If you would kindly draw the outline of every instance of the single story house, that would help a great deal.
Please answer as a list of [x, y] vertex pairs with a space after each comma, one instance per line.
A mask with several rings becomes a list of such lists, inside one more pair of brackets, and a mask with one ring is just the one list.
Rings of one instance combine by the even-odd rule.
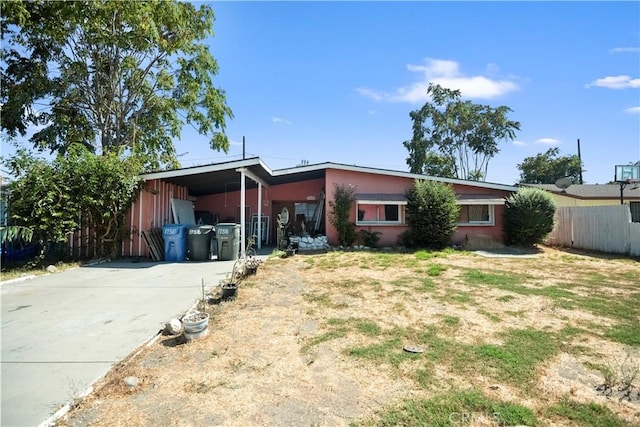
[[555, 202], [557, 207], [592, 206], [615, 205], [621, 205], [621, 199], [624, 204], [628, 204], [630, 208], [633, 222], [640, 222], [640, 184], [632, 184], [625, 184], [622, 189], [622, 195], [620, 184], [574, 184], [565, 189], [560, 188], [553, 184], [519, 184], [522, 186], [540, 188], [550, 192]]
[[278, 213], [289, 217], [289, 226], [292, 233], [325, 234], [330, 244], [337, 243], [337, 233], [330, 223], [330, 202], [334, 197], [335, 184], [349, 184], [355, 188], [355, 201], [350, 215], [357, 228], [380, 233], [379, 246], [392, 246], [397, 244], [399, 235], [407, 229], [405, 192], [419, 179], [433, 180], [452, 185], [461, 208], [457, 230], [452, 243], [461, 243], [473, 235], [489, 236], [500, 243], [503, 239], [502, 216], [505, 197], [519, 188], [514, 186], [475, 181], [435, 177], [405, 172], [333, 163], [323, 163], [276, 170], [272, 170], [259, 157], [151, 173], [143, 174], [144, 186], [127, 216], [132, 238], [124, 243], [123, 254], [133, 256], [148, 256], [148, 250], [140, 232], [173, 222], [172, 199], [192, 202], [196, 218], [206, 223], [241, 223], [241, 250], [244, 254], [246, 235], [259, 235], [257, 245], [275, 244]]

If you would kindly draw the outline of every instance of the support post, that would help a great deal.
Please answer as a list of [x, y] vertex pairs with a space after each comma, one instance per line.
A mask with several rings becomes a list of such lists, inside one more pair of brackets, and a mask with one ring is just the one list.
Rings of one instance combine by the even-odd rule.
[[241, 258], [245, 258], [246, 254], [246, 220], [245, 216], [246, 196], [245, 173], [245, 168], [240, 169], [241, 176], [241, 180], [240, 203], [240, 220], [241, 224], [240, 237], [240, 246], [241, 250], [240, 254]]
[[258, 224], [257, 240], [256, 244], [257, 249], [261, 249], [262, 237], [262, 229], [261, 224], [262, 226], [262, 185], [259, 181], [258, 184]]

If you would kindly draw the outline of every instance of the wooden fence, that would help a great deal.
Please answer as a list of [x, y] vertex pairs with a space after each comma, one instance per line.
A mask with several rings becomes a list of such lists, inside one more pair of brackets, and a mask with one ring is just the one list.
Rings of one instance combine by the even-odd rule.
[[626, 254], [633, 256], [640, 256], [640, 223], [632, 222], [629, 205], [614, 205], [610, 206], [570, 207], [561, 207], [557, 209], [555, 216], [555, 225], [553, 230], [546, 239], [547, 244], [610, 253]]

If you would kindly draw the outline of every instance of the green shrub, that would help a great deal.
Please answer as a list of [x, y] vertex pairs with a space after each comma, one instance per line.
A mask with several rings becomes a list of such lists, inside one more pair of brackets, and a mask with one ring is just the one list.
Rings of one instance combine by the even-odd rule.
[[401, 241], [405, 246], [435, 249], [442, 249], [448, 244], [455, 231], [459, 209], [453, 189], [448, 185], [433, 181], [417, 180], [414, 185], [407, 193], [407, 209], [408, 231], [401, 236]]
[[345, 246], [351, 246], [356, 240], [355, 223], [350, 221], [350, 214], [352, 206], [355, 200], [355, 193], [356, 187], [352, 185], [342, 185], [334, 184], [334, 200], [328, 202], [332, 210], [330, 213], [330, 223], [336, 230], [338, 234], [338, 244]]
[[503, 225], [505, 236], [505, 240], [507, 244], [528, 246], [542, 242], [545, 237], [552, 231], [554, 223], [555, 204], [550, 194], [542, 189], [534, 188], [521, 188], [517, 192], [510, 195], [506, 200], [503, 217], [504, 221]]
[[359, 231], [360, 239], [363, 245], [372, 248], [376, 248], [378, 244], [380, 237], [379, 237], [382, 233], [377, 231], [365, 230], [363, 229]]

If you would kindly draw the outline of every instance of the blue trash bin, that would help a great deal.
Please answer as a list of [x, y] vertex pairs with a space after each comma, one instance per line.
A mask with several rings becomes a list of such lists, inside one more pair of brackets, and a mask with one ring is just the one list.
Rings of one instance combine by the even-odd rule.
[[186, 260], [187, 246], [187, 226], [183, 224], [167, 224], [162, 227], [163, 233], [165, 261], [174, 262], [181, 262]]

